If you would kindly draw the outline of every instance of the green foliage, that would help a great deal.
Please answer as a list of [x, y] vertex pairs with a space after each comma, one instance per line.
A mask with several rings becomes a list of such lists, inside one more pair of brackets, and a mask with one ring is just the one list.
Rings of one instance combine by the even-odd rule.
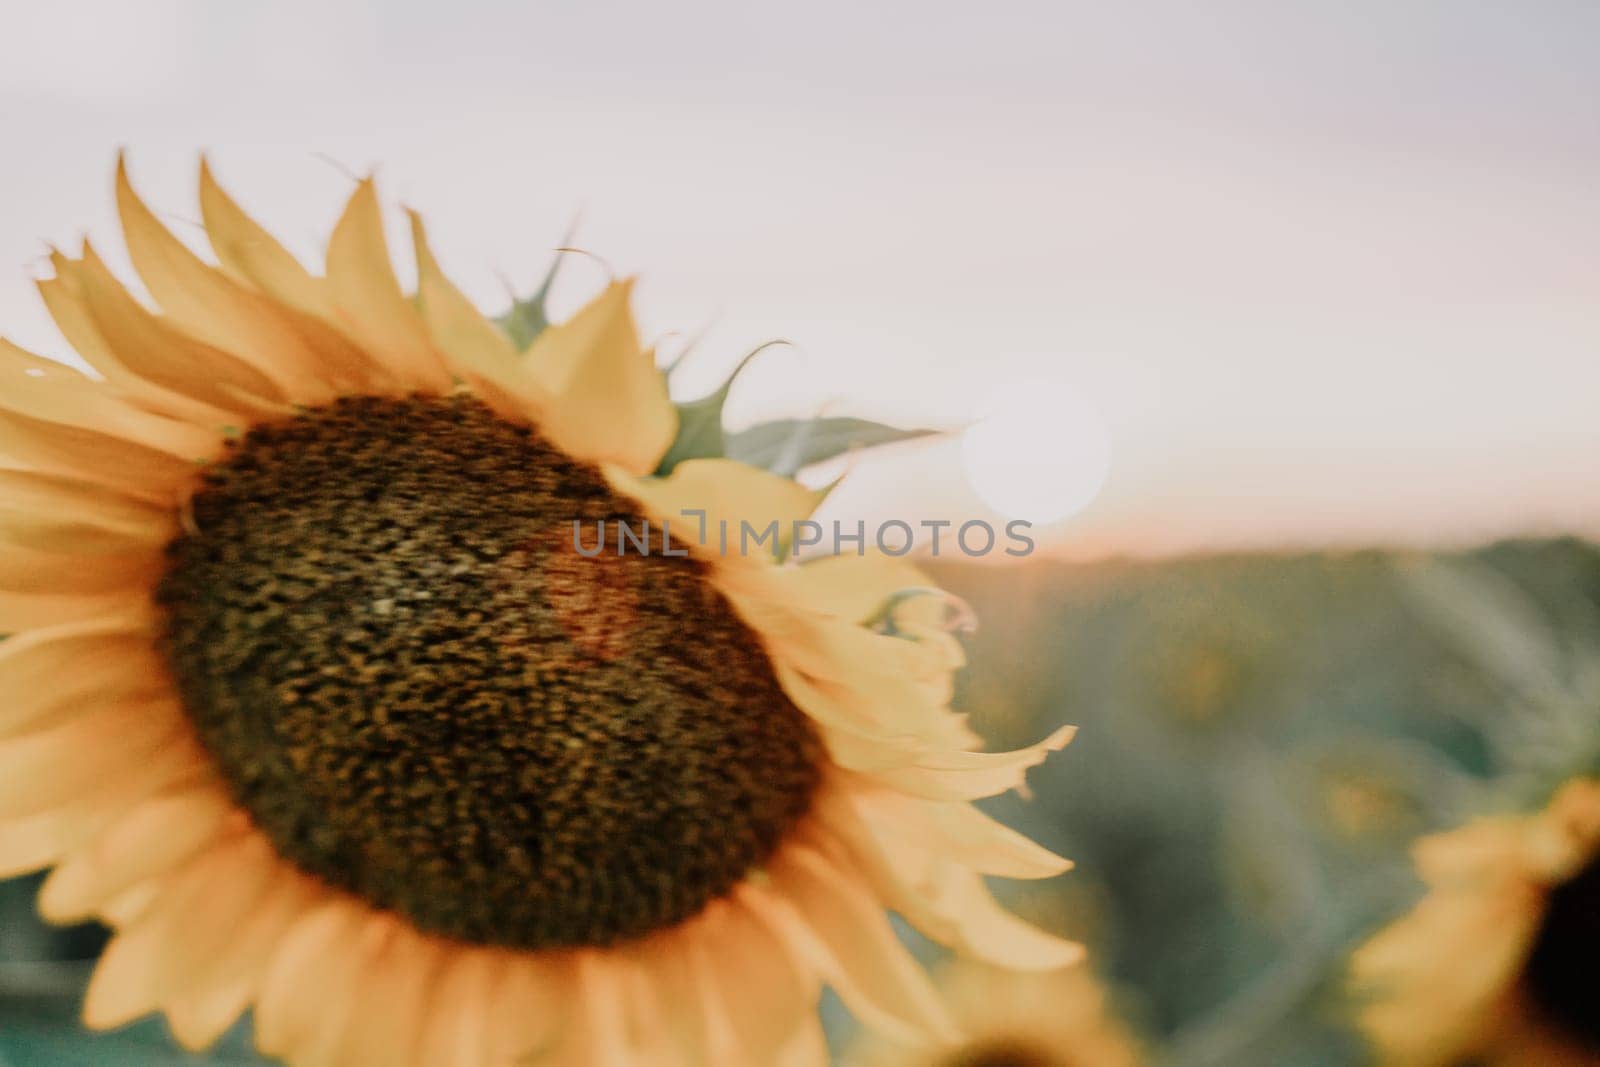
[[[1570, 759], [1582, 736], [1600, 741], [1600, 695], [1570, 688], [1584, 675], [1570, 664], [1600, 654], [1600, 551], [1575, 541], [1502, 544], [1475, 553], [1252, 556], [1079, 566], [1040, 561], [1017, 567], [936, 566], [934, 578], [972, 604], [983, 624], [967, 645], [971, 666], [959, 679], [958, 704], [995, 748], [1028, 743], [1065, 721], [1081, 727], [1074, 744], [1030, 775], [1033, 798], [1000, 797], [989, 810], [1077, 862], [1076, 870], [1039, 888], [1077, 914], [1090, 901], [1097, 962], [1128, 997], [1127, 1010], [1164, 1051], [1161, 1067], [1343, 1067], [1367, 1062], [1342, 1001], [1342, 969], [1350, 948], [1412, 901], [1417, 890], [1407, 851], [1417, 836], [1454, 825], [1506, 797], [1504, 785], [1532, 762]], [[1440, 578], [1421, 596], [1416, 568], [1425, 565]], [[1525, 680], [1509, 686], [1509, 662]], [[1552, 676], [1569, 689], [1553, 698]]]
[[939, 431], [927, 429], [904, 429], [854, 417], [819, 417], [807, 420], [784, 419], [762, 423], [725, 437], [725, 454], [731, 458], [790, 477], [804, 467], [833, 458], [848, 452], [936, 435]]
[[550, 324], [547, 305], [550, 292], [555, 281], [564, 255], [573, 238], [576, 225], [575, 219], [544, 277], [532, 295], [524, 298], [514, 298], [512, 306], [494, 320], [506, 333], [518, 351], [526, 352], [535, 340]]
[[678, 433], [654, 473], [659, 476], [667, 476], [678, 464], [689, 460], [719, 457], [725, 455], [725, 438], [721, 419], [722, 409], [726, 396], [725, 389], [701, 399], [675, 405], [678, 412]]
[[524, 299], [520, 298], [515, 300], [510, 308], [494, 320], [506, 333], [518, 350], [525, 352], [537, 337], [550, 324], [543, 300], [532, 298]]
[[722, 457], [726, 455], [726, 436], [723, 425], [723, 411], [735, 380], [756, 357], [768, 348], [789, 343], [780, 339], [762, 344], [745, 355], [716, 390], [699, 399], [676, 405], [679, 417], [679, 427], [677, 436], [662, 459], [655, 473], [662, 476], [669, 474], [680, 463], [695, 459]]
[[665, 477], [680, 463], [694, 459], [726, 457], [788, 477], [808, 466], [851, 451], [929, 436], [938, 431], [922, 429], [902, 429], [854, 417], [824, 417], [770, 421], [730, 434], [724, 429], [723, 414], [731, 389], [739, 374], [765, 349], [788, 342], [773, 341], [756, 348], [742, 358], [720, 387], [702, 398], [677, 405], [680, 431], [654, 473]]

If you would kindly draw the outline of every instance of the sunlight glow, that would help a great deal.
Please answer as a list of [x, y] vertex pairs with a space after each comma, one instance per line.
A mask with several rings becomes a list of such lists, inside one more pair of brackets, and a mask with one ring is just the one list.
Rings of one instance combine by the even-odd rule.
[[979, 421], [964, 433], [962, 445], [965, 471], [973, 490], [986, 505], [1007, 517], [1045, 523], [1062, 520], [1083, 510], [1103, 488], [1109, 472], [1111, 456], [1111, 435], [1103, 417], [1074, 385], [1060, 380], [1036, 379], [1010, 382], [995, 390]]

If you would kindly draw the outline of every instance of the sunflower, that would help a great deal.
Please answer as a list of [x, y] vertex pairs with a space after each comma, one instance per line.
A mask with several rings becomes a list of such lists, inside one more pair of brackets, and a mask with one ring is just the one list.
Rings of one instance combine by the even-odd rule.
[[938, 972], [938, 982], [966, 1035], [960, 1043], [936, 1048], [916, 1048], [876, 1034], [865, 1038], [847, 1062], [851, 1067], [1139, 1067], [1147, 1057], [1127, 1027], [1110, 1011], [1107, 994], [1085, 963], [1045, 973], [1021, 973], [963, 959], [946, 965]]
[[1363, 1002], [1359, 1021], [1385, 1063], [1413, 1067], [1459, 1063], [1470, 1057], [1499, 1064], [1600, 1064], [1600, 994], [1593, 983], [1593, 968], [1600, 955], [1600, 779], [1580, 778], [1566, 782], [1543, 810], [1531, 815], [1488, 818], [1418, 842], [1414, 859], [1429, 892], [1415, 908], [1360, 948], [1351, 962], [1354, 985]]
[[[480, 314], [441, 271], [413, 214], [417, 292], [396, 281], [373, 181], [359, 182], [331, 236], [321, 277], [308, 271], [223, 192], [202, 162], [199, 198], [216, 265], [199, 257], [158, 223], [118, 166], [117, 201], [130, 257], [160, 312], [130, 295], [87, 244], [38, 286], [54, 319], [95, 377], [6, 345], [0, 355], [0, 503], [5, 515], [0, 587], [0, 798], [0, 876], [53, 866], [39, 900], [51, 920], [102, 919], [116, 930], [86, 993], [85, 1021], [102, 1029], [160, 1010], [183, 1045], [203, 1049], [251, 1007], [259, 1049], [295, 1064], [806, 1064], [825, 1060], [814, 1005], [825, 982], [867, 1023], [905, 1036], [954, 1034], [931, 983], [895, 938], [886, 907], [942, 942], [1009, 967], [1054, 968], [1076, 950], [1000, 909], [982, 876], [1046, 877], [1068, 863], [977, 812], [968, 801], [1013, 788], [1069, 731], [1017, 752], [985, 753], [948, 701], [961, 650], [925, 577], [895, 557], [844, 554], [801, 564], [688, 539], [685, 509], [711, 521], [788, 522], [808, 515], [819, 497], [790, 478], [719, 455], [721, 431], [683, 440], [705, 405], [675, 406], [631, 319], [629, 282], [615, 282], [561, 325], [520, 304], [512, 331]], [[574, 530], [654, 522], [687, 548], [590, 556]]]

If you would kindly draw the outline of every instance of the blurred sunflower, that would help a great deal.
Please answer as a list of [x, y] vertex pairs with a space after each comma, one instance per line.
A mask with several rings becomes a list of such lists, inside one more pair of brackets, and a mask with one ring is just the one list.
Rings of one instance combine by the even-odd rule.
[[1495, 1064], [1600, 1064], [1600, 994], [1593, 981], [1594, 962], [1600, 958], [1600, 779], [1580, 778], [1565, 783], [1543, 811], [1527, 816], [1484, 819], [1421, 841], [1414, 852], [1418, 870], [1430, 891], [1415, 909], [1379, 933], [1356, 953], [1351, 963], [1355, 989], [1363, 999], [1360, 1021], [1384, 1063], [1414, 1067], [1457, 1063], [1468, 1057]]
[[409, 297], [395, 279], [373, 182], [359, 183], [331, 236], [324, 276], [312, 275], [224, 193], [201, 165], [201, 206], [218, 267], [201, 260], [157, 222], [118, 167], [117, 200], [131, 258], [161, 313], [132, 298], [88, 245], [39, 285], [55, 321], [99, 379], [6, 345], [0, 353], [0, 632], [0, 686], [0, 876], [53, 865], [39, 903], [51, 919], [101, 918], [117, 929], [86, 995], [86, 1022], [108, 1028], [160, 1009], [183, 1045], [204, 1048], [253, 1005], [258, 1047], [297, 1064], [818, 1064], [826, 1058], [814, 1008], [824, 981], [867, 1023], [907, 1037], [955, 1035], [930, 982], [893, 935], [886, 905], [938, 940], [1009, 967], [1060, 967], [1076, 949], [1013, 918], [986, 891], [982, 876], [1048, 877], [1068, 864], [976, 811], [968, 801], [1014, 787], [1068, 732], [1014, 753], [986, 753], [947, 702], [961, 652], [923, 575], [896, 559], [842, 556], [800, 565], [688, 543], [690, 554], [583, 555], [574, 525], [680, 521], [683, 508], [758, 526], [807, 516], [819, 497], [786, 477], [682, 444], [687, 422], [631, 323], [628, 282], [614, 283], [563, 325], [524, 315], [519, 336], [482, 316], [441, 272], [413, 215], [418, 291]]
[[1084, 963], [1047, 973], [1020, 973], [968, 961], [956, 961], [943, 967], [936, 978], [966, 1036], [959, 1043], [938, 1048], [914, 1047], [877, 1035], [865, 1038], [846, 1061], [852, 1067], [1139, 1067], [1147, 1058], [1129, 1029], [1111, 1012], [1105, 991]]

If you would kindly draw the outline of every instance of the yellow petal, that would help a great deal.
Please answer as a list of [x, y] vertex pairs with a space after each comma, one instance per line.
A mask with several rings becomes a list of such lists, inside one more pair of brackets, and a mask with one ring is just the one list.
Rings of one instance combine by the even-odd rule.
[[148, 590], [135, 587], [104, 593], [65, 594], [55, 590], [29, 593], [0, 588], [0, 633], [14, 634], [24, 631], [93, 619], [140, 609], [148, 605]]
[[124, 495], [64, 477], [30, 472], [0, 470], [0, 532], [14, 543], [36, 549], [66, 552], [130, 550], [143, 546], [161, 547], [176, 533], [176, 518], [172, 511], [136, 501]]
[[805, 562], [795, 570], [795, 584], [804, 590], [809, 601], [819, 610], [824, 610], [855, 622], [863, 622], [875, 615], [894, 594], [912, 589], [936, 587], [934, 582], [917, 566], [905, 559], [870, 551], [863, 555], [845, 554], [822, 556]]
[[[576, 954], [571, 968], [573, 1010], [563, 1021], [565, 1025], [560, 1042], [543, 1057], [557, 1063], [580, 1063], [594, 1067], [630, 1067], [639, 1061], [628, 1050], [629, 1037], [624, 1017], [622, 971], [625, 965], [615, 954], [583, 950]], [[536, 1063], [541, 1057], [536, 1054], [531, 1059]]]
[[691, 1059], [689, 1063], [753, 1062], [743, 1052], [730, 1007], [719, 989], [717, 971], [721, 961], [716, 958], [709, 936], [720, 924], [729, 905], [721, 900], [714, 902], [698, 916], [693, 931], [680, 938], [677, 950], [682, 959], [681, 981], [688, 996], [686, 1002], [694, 1018], [683, 1020], [685, 1028], [693, 1027], [693, 1040], [703, 1041], [706, 1052], [702, 1059]]
[[166, 1005], [164, 1010], [174, 1037], [185, 1050], [194, 1053], [203, 1052], [216, 1042], [240, 1017], [249, 1005], [255, 991], [247, 980], [238, 979], [231, 982], [201, 986]]
[[566, 322], [544, 329], [524, 357], [530, 373], [553, 398], [553, 406], [541, 418], [541, 428], [563, 451], [596, 464], [611, 463], [634, 475], [644, 475], [655, 469], [677, 432], [677, 413], [668, 396], [665, 379], [639, 341], [629, 306], [632, 282], [614, 283]]
[[[775, 856], [768, 869], [787, 909], [773, 909], [756, 897], [751, 902], [780, 927], [793, 950], [809, 957], [852, 1012], [867, 1024], [916, 1042], [955, 1040], [958, 1036], [930, 981], [895, 935], [881, 908], [857, 875], [805, 844], [790, 843]], [[784, 912], [792, 910], [793, 919], [784, 919]]]
[[544, 394], [524, 375], [521, 357], [506, 335], [477, 309], [444, 274], [427, 241], [425, 226], [419, 214], [408, 211], [418, 274], [418, 300], [422, 316], [433, 341], [463, 376], [481, 376], [501, 388], [514, 391], [519, 385], [528, 389], [532, 398], [544, 402]]
[[90, 1028], [101, 1029], [122, 1025], [190, 991], [201, 968], [227, 947], [231, 935], [263, 895], [276, 860], [261, 838], [245, 835], [220, 842], [165, 881], [160, 899], [132, 924], [119, 931], [102, 955], [85, 996], [84, 1021]]
[[874, 781], [923, 797], [936, 800], [970, 800], [998, 794], [1023, 785], [1026, 770], [1041, 763], [1050, 753], [1065, 747], [1075, 732], [1075, 727], [1064, 726], [1036, 744], [1016, 751], [992, 753], [970, 752], [936, 752], [921, 754], [914, 765], [867, 772], [862, 772]]
[[426, 1010], [423, 1034], [418, 1047], [419, 1063], [443, 1067], [489, 1063], [487, 1013], [492, 985], [497, 973], [493, 956], [486, 950], [463, 948], [449, 955], [438, 982], [436, 997]]
[[1550, 885], [1570, 880], [1593, 857], [1600, 842], [1600, 779], [1580, 779], [1567, 782], [1552, 799], [1545, 813], [1536, 819], [1523, 849], [1529, 869], [1540, 883]]
[[154, 701], [103, 708], [39, 731], [0, 741], [0, 813], [15, 815], [44, 809], [91, 790], [94, 786], [131, 768], [188, 726], [176, 704]]
[[206, 161], [202, 160], [200, 182], [201, 209], [210, 240], [224, 271], [242, 283], [249, 283], [277, 302], [277, 313], [291, 324], [296, 334], [316, 355], [323, 376], [336, 383], [344, 383], [350, 392], [388, 393], [400, 390], [395, 379], [380, 362], [340, 329], [339, 317], [326, 281], [311, 274], [261, 226], [253, 221], [217, 184]]
[[[34, 595], [56, 593], [68, 595], [128, 593], [153, 587], [165, 569], [164, 554], [159, 545], [119, 552], [78, 551], [74, 552], [45, 552], [0, 540], [0, 589]], [[4, 419], [0, 418], [0, 431], [5, 427]]]
[[[709, 1051], [711, 1045], [701, 987], [686, 966], [675, 969], [664, 965], [666, 960], [682, 961], [685, 946], [695, 942], [704, 914], [694, 920], [642, 942], [635, 942], [617, 953], [617, 996], [621, 1009], [620, 1025], [635, 1055], [648, 1054], [652, 1062], [668, 1067], [686, 1067], [718, 1061]], [[732, 1025], [723, 1026], [725, 1037], [718, 1047], [721, 1052], [735, 1048]]]
[[375, 187], [371, 179], [360, 181], [331, 237], [327, 257], [327, 283], [341, 326], [368, 352], [383, 362], [403, 385], [438, 392], [448, 391], [452, 384], [438, 353], [434, 348], [416, 310], [406, 298], [393, 272]]
[[361, 1018], [357, 1012], [362, 988], [368, 977], [378, 965], [387, 945], [397, 934], [397, 922], [392, 916], [369, 915], [360, 936], [346, 950], [351, 958], [349, 966], [331, 967], [330, 997], [310, 1007], [312, 1014], [309, 1036], [287, 1053], [284, 1058], [303, 1067], [337, 1067], [356, 1062], [343, 1053], [353, 1029], [375, 1024], [375, 1020]]
[[12, 818], [0, 817], [0, 878], [9, 878], [46, 867], [69, 852], [97, 829], [112, 814], [107, 808], [81, 803], [68, 808], [57, 808]]
[[164, 667], [150, 635], [130, 629], [124, 618], [101, 618], [15, 634], [0, 644], [0, 689], [9, 695], [0, 705], [0, 738], [35, 728], [51, 726], [98, 708], [151, 699], [168, 691]]
[[109, 900], [147, 878], [167, 873], [214, 842], [234, 809], [223, 791], [215, 786], [204, 786], [146, 800], [121, 813], [92, 843], [55, 868], [41, 889], [38, 903], [41, 913], [53, 922], [85, 921]]
[[44, 472], [78, 479], [117, 490], [142, 500], [167, 504], [173, 504], [198, 471], [198, 463], [183, 460], [110, 435], [54, 423], [0, 410], [0, 453], [9, 458], [8, 466], [21, 465]]
[[0, 408], [37, 421], [54, 423], [125, 440], [131, 445], [183, 460], [186, 464], [215, 454], [222, 438], [219, 432], [142, 410], [114, 387], [88, 378], [69, 367], [44, 361], [0, 339]]
[[349, 1024], [332, 1062], [339, 1064], [382, 1064], [397, 1067], [432, 1067], [417, 1059], [423, 1006], [433, 994], [441, 956], [436, 945], [403, 927], [397, 927], [393, 935], [357, 975]]
[[[950, 670], [938, 644], [885, 635], [840, 617], [803, 613], [763, 597], [754, 598], [734, 590], [749, 588], [751, 578], [779, 577], [782, 571], [772, 568], [766, 573], [723, 571], [721, 585], [742, 617], [760, 633], [787, 693], [809, 715], [826, 726], [878, 739], [899, 749], [967, 748], [972, 736], [961, 718], [949, 712]], [[887, 758], [878, 766], [889, 766], [893, 761]]]
[[1513, 873], [1520, 875], [1520, 853], [1528, 832], [1529, 820], [1515, 817], [1492, 817], [1479, 819], [1456, 829], [1422, 838], [1413, 845], [1412, 855], [1420, 877], [1431, 886], [1469, 885]]
[[59, 361], [34, 354], [0, 337], [0, 365], [7, 367], [11, 377], [23, 375], [60, 380], [86, 382], [93, 381], [73, 367]]
[[775, 1062], [774, 1067], [827, 1067], [831, 1061], [825, 1035], [820, 1023], [812, 1022], [801, 1028]]
[[976, 809], [966, 802], [930, 802], [887, 789], [865, 791], [860, 800], [861, 807], [870, 808], [874, 821], [887, 834], [896, 834], [919, 842], [928, 850], [980, 873], [1013, 878], [1032, 879], [1052, 877], [1071, 869], [1072, 863]]
[[116, 197], [128, 250], [136, 270], [163, 311], [190, 336], [236, 357], [270, 379], [284, 395], [306, 404], [324, 403], [334, 395], [332, 384], [322, 376], [317, 356], [266, 300], [245, 289], [203, 261], [171, 234], [140, 199], [128, 179], [125, 160], [119, 158], [116, 179]]
[[639, 972], [641, 1012], [652, 1024], [645, 1032], [655, 1037], [660, 1058], [674, 1063], [697, 1064], [716, 1062], [712, 1049], [725, 1056], [734, 1039], [731, 1024], [719, 1018], [727, 1013], [721, 1006], [706, 1003], [710, 988], [699, 979], [699, 960], [694, 953], [705, 913], [682, 925], [629, 947]]
[[256, 1043], [262, 1054], [285, 1057], [312, 1039], [321, 1012], [337, 1010], [344, 987], [357, 963], [353, 950], [368, 926], [368, 915], [343, 897], [330, 897], [302, 915], [285, 934], [267, 966], [255, 1011]]
[[100, 909], [99, 918], [114, 930], [130, 925], [149, 910], [160, 898], [164, 884], [162, 879], [149, 879], [117, 895]]
[[154, 383], [138, 375], [118, 357], [95, 323], [87, 303], [78, 264], [53, 250], [50, 256], [56, 277], [37, 281], [36, 286], [56, 326], [81, 357], [113, 386], [149, 410], [201, 426], [216, 427], [237, 420], [237, 413]]
[[0, 877], [9, 877], [47, 866], [65, 856], [93, 835], [125, 807], [162, 789], [197, 780], [206, 771], [193, 745], [181, 744], [160, 750], [129, 773], [88, 792], [64, 806], [8, 818], [0, 816]]
[[739, 1052], [737, 1061], [754, 1064], [771, 1063], [793, 1039], [798, 1028], [813, 1018], [820, 989], [814, 976], [797, 961], [782, 938], [745, 901], [754, 890], [746, 886], [713, 915], [704, 932], [706, 952], [714, 962], [711, 981], [733, 1027]]
[[200, 202], [203, 220], [212, 246], [224, 268], [237, 278], [248, 281], [280, 301], [331, 321], [335, 318], [333, 302], [322, 281], [311, 274], [264, 228], [251, 219], [217, 183], [206, 160], [202, 159], [200, 174]]
[[1081, 962], [1086, 954], [1082, 946], [1056, 937], [1015, 916], [998, 904], [979, 875], [962, 867], [946, 866], [937, 882], [937, 905], [945, 908], [954, 921], [959, 934], [951, 946], [966, 954], [1016, 970], [1050, 971]]
[[447, 357], [452, 372], [468, 383], [482, 399], [503, 414], [514, 419], [539, 422], [556, 403], [528, 371], [526, 362], [497, 327], [484, 318], [442, 273], [427, 244], [420, 216], [411, 213], [419, 277], [418, 303], [433, 341]]
[[113, 489], [144, 501], [173, 505], [198, 471], [198, 465], [107, 435], [0, 411], [0, 454], [8, 458], [7, 466], [25, 466], [39, 471], [74, 478]]
[[225, 950], [199, 966], [190, 985], [198, 991], [209, 986], [232, 987], [243, 985], [251, 990], [252, 996], [259, 990], [267, 965], [290, 927], [326, 897], [329, 891], [282, 863], [275, 861], [261, 899], [238, 924]]
[[[488, 1013], [489, 1025], [490, 1063], [534, 1063], [558, 1050], [573, 1026], [579, 1005], [573, 953], [507, 954], [493, 984]], [[565, 1062], [559, 1058], [552, 1058], [555, 1063]]]
[[930, 650], [916, 641], [881, 633], [854, 621], [832, 616], [805, 614], [774, 603], [769, 599], [754, 599], [744, 591], [751, 587], [739, 580], [747, 576], [731, 576], [726, 583], [731, 599], [766, 639], [775, 656], [816, 678], [862, 690], [881, 689], [881, 697], [927, 704], [919, 679], [926, 671], [943, 666], [941, 660], [929, 661]]
[[1014, 969], [1048, 970], [1071, 964], [1082, 956], [1082, 947], [1062, 940], [1005, 913], [988, 893], [981, 876], [958, 860], [917, 838], [905, 836], [896, 825], [881, 820], [881, 793], [836, 784], [819, 792], [816, 811], [827, 833], [823, 849], [840, 849], [855, 860], [885, 902], [928, 938], [992, 963]]
[[168, 510], [109, 489], [69, 478], [29, 471], [0, 469], [0, 509], [29, 513], [45, 513], [62, 521], [89, 525], [135, 538], [143, 538], [150, 535], [167, 536], [168, 530], [164, 524], [171, 520]]
[[[637, 477], [615, 466], [604, 470], [613, 487], [638, 501], [655, 523], [655, 538], [659, 541], [662, 524], [666, 522], [674, 549], [685, 549], [703, 558], [757, 564], [773, 562], [773, 544], [791, 540], [794, 522], [809, 517], [824, 494], [786, 478], [727, 459], [703, 459], [680, 462], [666, 478]], [[761, 539], [773, 523], [777, 525], [772, 539]], [[739, 576], [729, 576], [730, 583], [740, 580]]]
[[246, 415], [270, 414], [284, 410], [288, 395], [261, 372], [229, 354], [182, 333], [135, 302], [86, 243], [82, 259], [69, 268], [80, 286], [92, 323], [121, 363], [135, 374], [149, 382], [223, 410]]
[[961, 728], [961, 717], [938, 711], [945, 723], [923, 723], [921, 711], [913, 718], [900, 718], [893, 712], [844, 688], [810, 679], [783, 662], [774, 662], [775, 673], [789, 698], [820, 728], [833, 763], [841, 767], [864, 772], [911, 766], [927, 751], [970, 746], [972, 739]]

